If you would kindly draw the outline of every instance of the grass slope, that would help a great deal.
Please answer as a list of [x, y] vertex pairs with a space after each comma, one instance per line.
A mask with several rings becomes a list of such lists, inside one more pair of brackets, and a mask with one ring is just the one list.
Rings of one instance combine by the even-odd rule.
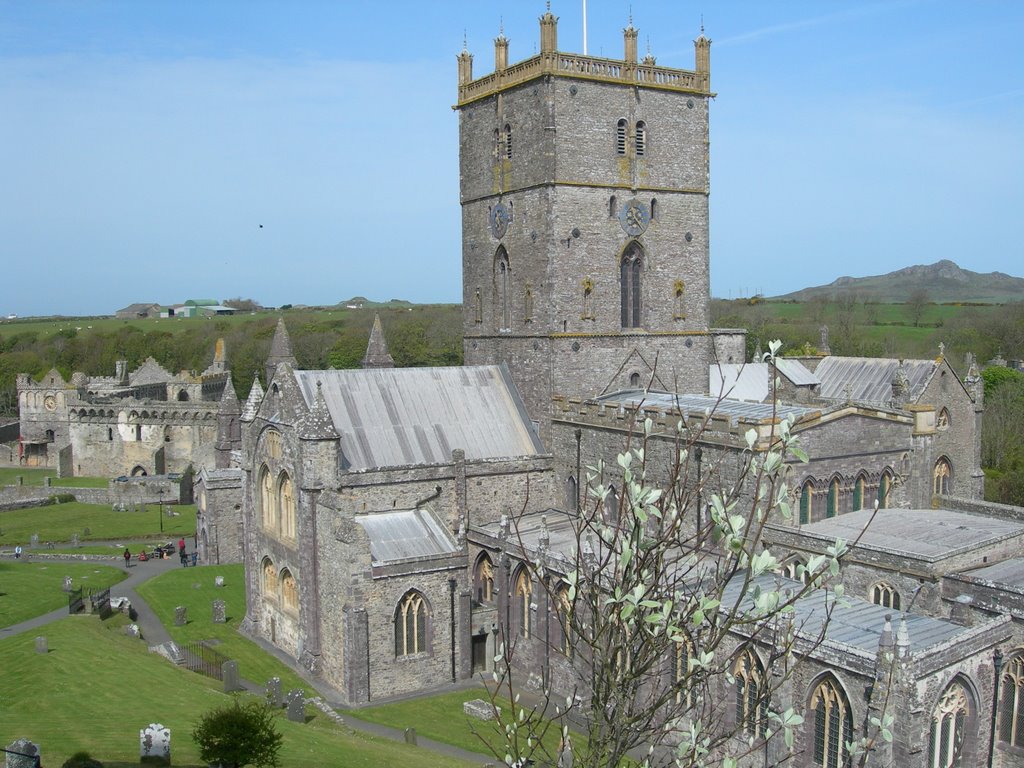
[[[85, 750], [111, 768], [118, 765], [138, 765], [139, 730], [154, 721], [170, 727], [173, 765], [186, 768], [203, 766], [189, 734], [201, 714], [230, 700], [219, 689], [219, 682], [180, 669], [148, 650], [145, 643], [123, 635], [124, 618], [116, 617], [102, 623], [96, 616], [68, 617], [46, 627], [50, 653], [36, 654], [31, 632], [0, 640], [0, 657], [5, 661], [0, 681], [0, 699], [3, 703], [2, 730], [5, 744], [23, 736], [40, 745], [45, 765], [59, 765], [75, 751]], [[276, 725], [284, 737], [280, 765], [298, 768], [329, 766], [360, 768], [400, 765], [404, 768], [460, 768], [468, 764], [386, 740], [378, 740], [341, 727], [310, 709], [305, 724], [292, 723], [280, 714]]]
[[107, 488], [110, 479], [99, 477], [78, 477], [56, 478], [56, 470], [52, 469], [21, 467], [2, 467], [0, 471], [0, 486], [15, 485], [17, 477], [21, 476], [23, 485], [36, 487], [44, 485], [44, 478], [49, 477], [51, 481], [51, 486], [58, 487]]
[[193, 535], [195, 531], [196, 509], [194, 505], [181, 505], [174, 508], [178, 515], [171, 517], [163, 516], [163, 533], [161, 533], [158, 505], [147, 506], [145, 510], [120, 512], [111, 510], [109, 506], [72, 502], [50, 506], [4, 511], [0, 513], [0, 547], [9, 548], [18, 543], [24, 545], [29, 542], [32, 534], [38, 534], [41, 542], [54, 541], [70, 541], [73, 534], [77, 533], [82, 541], [126, 540], [159, 537], [169, 540]]
[[63, 578], [71, 575], [75, 587], [102, 589], [122, 581], [127, 576], [124, 571], [110, 566], [56, 561], [30, 562], [22, 561], [0, 561], [0, 627], [7, 627], [60, 608], [67, 605], [68, 596], [63, 591]]

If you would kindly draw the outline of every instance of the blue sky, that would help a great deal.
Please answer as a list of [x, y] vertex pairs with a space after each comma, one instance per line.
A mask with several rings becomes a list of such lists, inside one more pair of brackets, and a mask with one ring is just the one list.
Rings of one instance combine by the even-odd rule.
[[[494, 37], [503, 23], [513, 62], [535, 53], [543, 2], [464, 0], [426, 2], [264, 1], [258, 0], [0, 1], [0, 314], [105, 314], [134, 301], [174, 302], [191, 297], [252, 297], [267, 305], [332, 303], [357, 295], [438, 303], [461, 301], [455, 58], [466, 36], [478, 77], [492, 69]], [[918, 0], [765, 2], [653, 0], [631, 3], [641, 45], [664, 65], [690, 69], [702, 16], [713, 47], [711, 246], [713, 294], [782, 293], [847, 275], [864, 276], [948, 258], [973, 271], [1024, 274], [1024, 52], [1024, 2]], [[589, 54], [620, 58], [630, 3], [589, 0]], [[561, 50], [582, 52], [581, 1], [554, 0]]]

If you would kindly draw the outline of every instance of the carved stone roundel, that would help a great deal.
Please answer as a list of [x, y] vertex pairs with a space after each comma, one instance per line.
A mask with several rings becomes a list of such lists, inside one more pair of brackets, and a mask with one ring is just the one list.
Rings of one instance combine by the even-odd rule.
[[650, 222], [650, 210], [647, 205], [636, 199], [632, 199], [624, 205], [619, 214], [619, 220], [622, 228], [629, 236], [637, 236], [643, 234]]
[[493, 235], [496, 239], [501, 239], [507, 231], [510, 221], [510, 213], [508, 209], [504, 204], [499, 202], [492, 207], [489, 214], [490, 227]]

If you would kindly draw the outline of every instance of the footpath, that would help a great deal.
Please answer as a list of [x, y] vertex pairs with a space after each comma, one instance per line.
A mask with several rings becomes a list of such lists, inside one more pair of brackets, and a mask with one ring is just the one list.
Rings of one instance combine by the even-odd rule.
[[[134, 620], [150, 648], [171, 642], [172, 638], [158, 616], [134, 589], [141, 584], [167, 571], [182, 567], [177, 556], [166, 559], [153, 559], [143, 562], [132, 560], [130, 566], [126, 568], [123, 561], [105, 558], [95, 562], [126, 570], [128, 578], [111, 587], [111, 598], [124, 597], [128, 599], [135, 615]], [[329, 716], [351, 729], [379, 737], [404, 742], [405, 734], [402, 730], [364, 721], [354, 717], [338, 715], [333, 704], [315, 705]], [[484, 754], [472, 752], [417, 735], [416, 745], [442, 755], [480, 765], [495, 765], [495, 759]], [[0, 639], [38, 630], [69, 615], [67, 606], [8, 627], [0, 628]], [[263, 693], [264, 686], [242, 678], [239, 683], [250, 693]], [[312, 681], [306, 681], [329, 701], [332, 693], [318, 686]], [[285, 660], [280, 653], [265, 643], [258, 643], [261, 648]], [[66, 561], [80, 563], [83, 559], [78, 556], [68, 556]], [[60, 558], [52, 556], [46, 559], [51, 562]]]

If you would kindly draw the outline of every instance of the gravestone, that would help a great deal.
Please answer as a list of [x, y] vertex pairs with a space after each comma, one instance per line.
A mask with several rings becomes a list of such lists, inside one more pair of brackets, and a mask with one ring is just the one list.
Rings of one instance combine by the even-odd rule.
[[37, 636], [35, 639], [35, 649], [36, 653], [40, 654], [44, 654], [48, 653], [48, 642], [46, 636]]
[[135, 638], [137, 639], [141, 637], [141, 632], [139, 626], [136, 624], [130, 624], [125, 627], [125, 634], [129, 637]]
[[287, 716], [290, 721], [297, 722], [305, 722], [305, 703], [304, 694], [301, 689], [294, 689], [289, 691], [286, 697]]
[[158, 723], [152, 723], [145, 728], [140, 730], [140, 761], [152, 765], [171, 765], [170, 741], [171, 735], [169, 729]]
[[12, 743], [7, 745], [6, 763], [5, 764], [6, 768], [36, 768], [40, 763], [40, 751], [38, 745], [25, 738], [16, 740]]
[[51, 487], [52, 485], [52, 477], [48, 476], [47, 476], [43, 478], [43, 483], [44, 487]]
[[268, 704], [274, 708], [280, 708], [283, 703], [281, 684], [281, 679], [278, 677], [273, 677], [266, 682], [266, 696]]
[[226, 619], [226, 605], [224, 600], [214, 600], [212, 604], [212, 617], [213, 623], [225, 623]]
[[[495, 710], [490, 703], [482, 699], [475, 699], [464, 702], [463, 706], [464, 714], [477, 719], [487, 721], [495, 719]], [[500, 714], [500, 707], [497, 712]]]
[[38, 548], [39, 544], [39, 536], [36, 532], [30, 536], [30, 548]]
[[223, 689], [225, 693], [237, 691], [243, 688], [239, 680], [238, 661], [230, 660], [222, 663], [222, 673]]
[[80, 547], [79, 534], [75, 533], [76, 534], [72, 534], [71, 541], [71, 545], [74, 549]]
[[404, 739], [406, 744], [417, 745], [417, 741], [416, 730], [412, 727], [407, 727], [404, 732]]
[[177, 606], [175, 609], [175, 626], [183, 626], [188, 623], [187, 614], [187, 608], [183, 606]]
[[65, 576], [63, 582], [63, 592], [71, 592], [73, 588], [72, 576]]
[[223, 587], [225, 583], [224, 576], [215, 576], [215, 587]]

